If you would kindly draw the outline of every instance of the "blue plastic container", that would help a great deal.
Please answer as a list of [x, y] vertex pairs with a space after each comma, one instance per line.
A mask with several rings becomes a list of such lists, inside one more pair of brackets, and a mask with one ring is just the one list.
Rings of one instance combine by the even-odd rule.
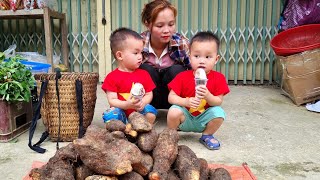
[[[49, 69], [52, 66], [49, 64], [45, 63], [41, 63], [33, 61], [23, 60], [19, 60], [20, 63], [31, 69], [32, 74], [47, 73], [48, 73]], [[3, 60], [5, 61], [5, 62], [9, 60], [7, 59]]]
[[51, 66], [50, 64], [42, 63], [31, 61], [23, 60], [21, 60], [19, 61], [27, 67], [30, 67], [31, 68], [31, 72], [34, 74], [43, 73], [48, 73], [49, 69]]

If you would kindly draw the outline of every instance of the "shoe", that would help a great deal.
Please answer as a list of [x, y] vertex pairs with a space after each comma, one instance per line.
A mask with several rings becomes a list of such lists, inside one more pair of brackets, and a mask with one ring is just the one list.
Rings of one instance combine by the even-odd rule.
[[307, 110], [315, 112], [320, 112], [320, 101], [318, 101], [318, 102], [314, 104], [310, 104], [310, 103], [306, 105]]
[[[204, 146], [210, 150], [216, 150], [220, 149], [220, 142], [212, 135], [202, 135], [200, 139], [199, 138], [200, 143], [204, 145]], [[217, 143], [212, 143], [211, 140], [213, 140], [213, 139], [217, 141]]]

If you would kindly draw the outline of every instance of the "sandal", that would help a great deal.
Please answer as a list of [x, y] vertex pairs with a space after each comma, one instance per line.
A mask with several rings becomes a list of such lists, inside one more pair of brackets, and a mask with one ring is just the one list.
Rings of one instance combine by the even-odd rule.
[[[202, 135], [200, 139], [199, 138], [200, 143], [204, 145], [204, 146], [210, 150], [218, 150], [220, 147], [220, 142], [212, 135]], [[211, 142], [212, 140], [216, 140], [217, 142], [215, 143]]]

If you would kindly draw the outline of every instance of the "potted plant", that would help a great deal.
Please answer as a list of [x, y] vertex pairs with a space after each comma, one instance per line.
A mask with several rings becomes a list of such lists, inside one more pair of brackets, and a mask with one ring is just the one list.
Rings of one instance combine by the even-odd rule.
[[5, 142], [10, 140], [27, 130], [30, 124], [32, 117], [31, 90], [35, 84], [35, 80], [32, 74], [31, 70], [21, 63], [19, 61], [20, 58], [16, 56], [5, 60], [5, 54], [0, 52], [0, 140]]

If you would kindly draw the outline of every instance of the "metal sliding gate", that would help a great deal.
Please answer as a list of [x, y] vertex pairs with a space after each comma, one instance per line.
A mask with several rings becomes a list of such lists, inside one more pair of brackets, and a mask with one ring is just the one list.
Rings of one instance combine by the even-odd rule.
[[[275, 56], [269, 44], [271, 39], [277, 32], [276, 27], [282, 7], [282, 2], [278, 0], [170, 0], [178, 10], [177, 23], [177, 31], [189, 38], [198, 31], [207, 30], [215, 32], [221, 38], [221, 46], [220, 50], [221, 60], [216, 66], [216, 70], [222, 72], [230, 83], [235, 84], [258, 84], [271, 83], [276, 80], [275, 60]], [[111, 31], [119, 27], [129, 27], [139, 32], [146, 30], [140, 21], [140, 14], [144, 5], [149, 0], [53, 0], [53, 9], [67, 14], [68, 40], [70, 50], [69, 59], [71, 71], [82, 72], [82, 71], [99, 72], [101, 81], [106, 74], [114, 68], [115, 63], [112, 58], [108, 39]], [[4, 50], [11, 44], [17, 44], [18, 51], [35, 51], [45, 54], [45, 49], [44, 44], [43, 21], [39, 20], [0, 20], [0, 51]], [[58, 23], [52, 20], [54, 27], [53, 42], [55, 55], [60, 56], [60, 51], [61, 43]], [[102, 17], [105, 17], [105, 24], [102, 23]]]

